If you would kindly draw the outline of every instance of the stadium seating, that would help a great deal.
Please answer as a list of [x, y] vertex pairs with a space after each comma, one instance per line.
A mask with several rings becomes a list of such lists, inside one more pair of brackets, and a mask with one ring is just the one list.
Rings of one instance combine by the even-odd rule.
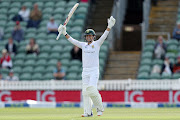
[[[152, 66], [155, 65], [160, 65], [158, 66], [162, 67], [164, 61], [160, 59], [157, 59], [153, 58], [153, 54], [155, 45], [155, 40], [149, 39], [145, 41], [145, 46], [142, 52], [140, 64], [138, 72], [137, 79], [175, 79], [179, 78], [180, 75], [178, 74], [169, 75], [165, 74], [151, 74]], [[164, 41], [167, 45], [167, 51], [165, 55], [165, 56], [169, 57], [169, 59], [172, 64], [176, 63], [176, 59], [180, 50], [180, 44], [177, 40], [173, 39], [169, 39], [171, 40]]]
[[[78, 1], [76, 0], [70, 0], [69, 2], [65, 0], [38, 1], [32, 0], [27, 1], [25, 0], [2, 0], [0, 3], [0, 27], [4, 29], [5, 34], [2, 41], [0, 41], [0, 50], [2, 50], [7, 42], [8, 39], [11, 35], [12, 30], [14, 29], [15, 23], [11, 20], [14, 15], [16, 15], [21, 8], [22, 4], [23, 5], [32, 10], [34, 2], [38, 4], [40, 10], [42, 10], [43, 15], [42, 20], [40, 24], [38, 29], [32, 28], [26, 28], [27, 22], [20, 22], [22, 27], [25, 32], [25, 40], [21, 42], [16, 44], [18, 47], [18, 51], [17, 55], [13, 57], [13, 69], [15, 74], [22, 80], [48, 80], [53, 79], [53, 70], [55, 69], [57, 61], [60, 60], [62, 64], [62, 66], [66, 71], [66, 79], [81, 80], [82, 64], [80, 61], [75, 60], [71, 60], [70, 50], [72, 49], [73, 45], [64, 38], [66, 37], [61, 36], [59, 41], [55, 40], [56, 36], [57, 35], [53, 34], [48, 35], [46, 26], [48, 21], [51, 16], [54, 16], [56, 22], [62, 24], [73, 5]], [[70, 20], [67, 26], [67, 32], [73, 37], [78, 40], [81, 40], [82, 34], [85, 28], [86, 19], [88, 12], [89, 7], [89, 3], [81, 3]], [[26, 46], [29, 42], [29, 38], [35, 38], [37, 43], [40, 47], [40, 52], [38, 56], [32, 55], [26, 55], [25, 50]], [[101, 48], [100, 53], [100, 73], [101, 71], [100, 80], [103, 74], [108, 54], [108, 43], [109, 42], [105, 41]], [[5, 77], [8, 73], [8, 70], [4, 69], [0, 70]]]

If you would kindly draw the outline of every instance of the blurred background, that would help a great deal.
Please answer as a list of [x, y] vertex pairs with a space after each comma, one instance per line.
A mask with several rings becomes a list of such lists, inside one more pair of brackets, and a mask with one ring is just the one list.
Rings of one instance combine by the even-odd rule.
[[[148, 107], [152, 108], [165, 107], [179, 107], [180, 99], [180, 40], [180, 13], [179, 0], [50, 0], [0, 0], [0, 83], [0, 107], [49, 107], [82, 107], [81, 91], [82, 55], [82, 51], [78, 47], [74, 46], [62, 35], [58, 41], [56, 41], [57, 31], [59, 24], [63, 24], [69, 12], [76, 2], [80, 2], [79, 6], [75, 12], [67, 25], [67, 32], [74, 38], [80, 41], [84, 41], [84, 31], [89, 28], [95, 29], [97, 40], [103, 33], [107, 26], [107, 19], [112, 15], [116, 19], [116, 23], [109, 34], [107, 38], [101, 47], [99, 56], [100, 72], [98, 88], [102, 96], [105, 107]], [[47, 104], [52, 102], [56, 104]]]

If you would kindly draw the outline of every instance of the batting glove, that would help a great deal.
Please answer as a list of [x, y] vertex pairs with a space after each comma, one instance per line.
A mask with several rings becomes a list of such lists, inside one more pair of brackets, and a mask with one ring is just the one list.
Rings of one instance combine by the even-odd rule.
[[61, 31], [63, 35], [66, 35], [67, 34], [66, 30], [66, 26], [64, 26], [61, 24], [58, 29], [58, 33], [59, 32]]
[[62, 26], [64, 25], [60, 24], [60, 26], [58, 27], [58, 31], [59, 33], [62, 29]]
[[108, 28], [110, 28], [110, 29], [114, 26], [116, 21], [115, 18], [114, 19], [112, 15], [108, 20]]

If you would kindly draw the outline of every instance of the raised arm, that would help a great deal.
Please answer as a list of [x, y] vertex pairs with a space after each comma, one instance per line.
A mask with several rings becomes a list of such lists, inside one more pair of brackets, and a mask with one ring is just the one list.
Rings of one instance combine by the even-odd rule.
[[104, 41], [107, 37], [109, 33], [109, 32], [114, 25], [116, 20], [112, 17], [114, 16], [111, 16], [109, 20], [108, 18], [108, 24], [107, 28], [103, 34], [99, 39], [98, 41], [97, 39], [97, 43], [99, 44], [100, 47], [102, 45]]
[[57, 29], [59, 30], [57, 31], [62, 30], [62, 34], [66, 37], [68, 41], [72, 43], [74, 45], [82, 49], [82, 46], [83, 42], [78, 42], [80, 41], [76, 40], [69, 35], [67, 34], [66, 30], [66, 26], [60, 25], [61, 26]]
[[65, 36], [68, 40], [70, 42], [74, 45], [75, 45], [80, 48], [82, 49], [82, 42], [80, 42], [77, 40], [76, 40], [69, 35], [67, 33]]
[[104, 41], [107, 37], [109, 33], [110, 29], [111, 28], [107, 28], [101, 37], [96, 41], [99, 45], [100, 47], [102, 45]]

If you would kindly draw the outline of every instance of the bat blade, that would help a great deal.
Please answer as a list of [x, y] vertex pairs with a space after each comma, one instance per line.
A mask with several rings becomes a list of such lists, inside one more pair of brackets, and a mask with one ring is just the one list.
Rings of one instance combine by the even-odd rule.
[[75, 11], [79, 5], [79, 3], [76, 3], [70, 11], [64, 23], [64, 25], [68, 25], [67, 24]]
[[[79, 5], [79, 3], [76, 3], [70, 11], [63, 25], [64, 26], [66, 26], [73, 14]], [[56, 39], [57, 41], [62, 33], [61, 29]]]

